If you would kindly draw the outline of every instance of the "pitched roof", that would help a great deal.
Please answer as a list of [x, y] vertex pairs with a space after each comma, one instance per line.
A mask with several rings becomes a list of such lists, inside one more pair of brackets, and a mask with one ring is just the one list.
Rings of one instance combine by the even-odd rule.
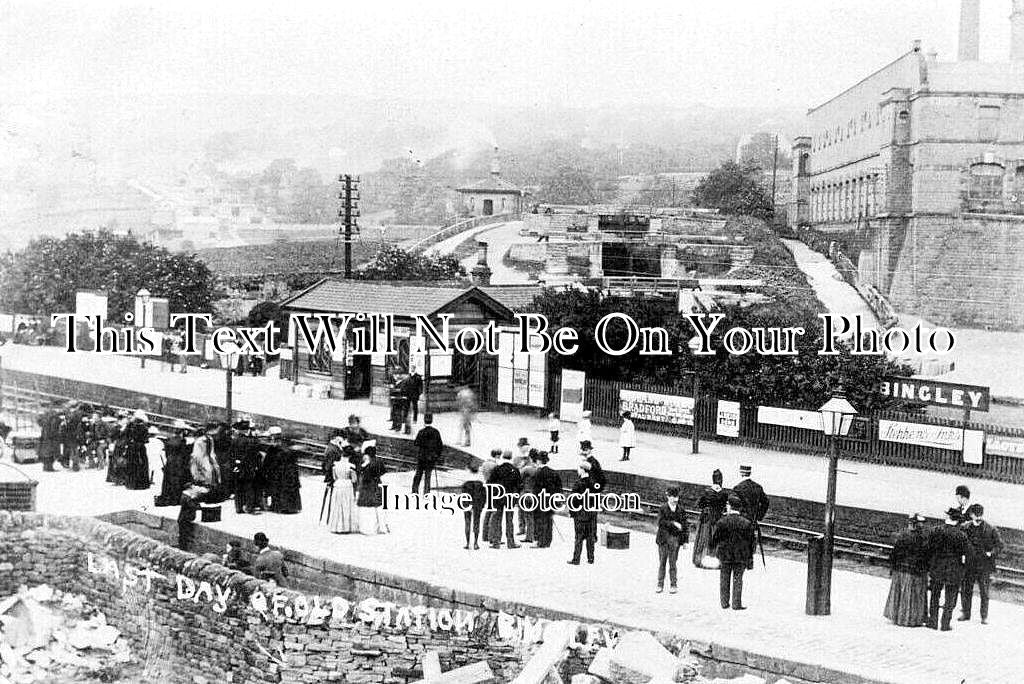
[[376, 313], [402, 316], [433, 315], [463, 299], [476, 297], [496, 313], [499, 319], [512, 318], [512, 312], [507, 305], [477, 287], [464, 287], [408, 285], [397, 282], [332, 280], [326, 279], [283, 302], [282, 306], [291, 310], [334, 313]]
[[542, 292], [543, 287], [537, 284], [510, 284], [504, 285], [481, 286], [481, 290], [503, 304], [516, 313], [529, 313], [531, 309], [534, 298]]
[[457, 192], [490, 192], [499, 193], [522, 194], [522, 190], [517, 186], [495, 174], [492, 174], [487, 177], [463, 187], [457, 188]]

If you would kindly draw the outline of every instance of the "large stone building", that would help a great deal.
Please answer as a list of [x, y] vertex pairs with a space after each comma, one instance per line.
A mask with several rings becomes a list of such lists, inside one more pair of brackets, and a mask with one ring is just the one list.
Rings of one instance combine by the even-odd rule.
[[495, 156], [489, 176], [457, 189], [461, 205], [458, 210], [459, 215], [474, 217], [504, 214], [517, 214], [521, 212], [524, 193], [521, 188], [501, 177], [497, 156], [497, 149], [495, 149]]
[[[807, 113], [807, 135], [793, 140], [793, 195], [789, 209], [789, 224], [835, 233], [857, 263], [862, 280], [887, 295], [897, 308], [945, 325], [1024, 328], [1021, 276], [1024, 271], [1024, 0], [1013, 0], [1011, 60], [990, 63], [979, 61], [978, 0], [962, 1], [959, 60], [941, 62], [935, 52], [924, 53], [916, 40], [908, 52]], [[1019, 296], [1005, 297], [1006, 288], [1017, 288]]]

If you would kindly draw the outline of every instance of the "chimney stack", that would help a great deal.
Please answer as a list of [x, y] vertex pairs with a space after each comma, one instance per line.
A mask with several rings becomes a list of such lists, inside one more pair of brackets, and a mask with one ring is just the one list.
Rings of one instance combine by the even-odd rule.
[[1013, 0], [1012, 5], [1012, 9], [1010, 17], [1011, 33], [1010, 60], [1024, 60], [1024, 0]]
[[977, 61], [979, 57], [979, 48], [980, 0], [961, 0], [961, 10], [959, 32], [958, 61]]
[[491, 170], [491, 174], [495, 176], [495, 177], [500, 176], [500, 169], [498, 157], [498, 148], [496, 145], [494, 148], [494, 153], [492, 159]]
[[472, 283], [477, 286], [485, 286], [490, 284], [492, 272], [488, 265], [488, 245], [486, 242], [477, 240], [477, 263], [471, 270], [470, 274]]

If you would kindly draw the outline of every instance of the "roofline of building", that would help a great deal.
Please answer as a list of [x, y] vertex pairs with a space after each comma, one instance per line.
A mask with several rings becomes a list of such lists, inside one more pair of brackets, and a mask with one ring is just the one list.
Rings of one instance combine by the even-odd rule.
[[913, 49], [902, 54], [892, 61], [882, 66], [852, 85], [820, 104], [807, 110], [808, 116], [846, 94], [876, 75], [912, 54], [921, 52], [918, 50]]
[[[458, 295], [449, 300], [444, 306], [449, 306], [462, 301], [474, 295], [478, 295], [506, 318], [513, 319], [516, 313], [509, 307], [475, 285], [463, 287], [455, 287], [447, 286], [435, 288], [448, 290], [459, 291]], [[317, 287], [329, 281], [343, 282], [337, 279], [325, 278], [286, 300], [279, 305], [283, 308], [289, 307], [292, 302]], [[291, 307], [295, 310], [302, 311], [315, 311], [323, 313], [361, 313], [357, 311], [331, 311], [298, 307]], [[364, 283], [375, 283], [395, 287], [402, 287], [401, 281], [356, 281]], [[427, 313], [428, 316], [436, 314], [439, 309]], [[411, 287], [429, 287], [422, 285], [411, 285]]]
[[478, 188], [464, 187], [462, 188], [456, 188], [456, 192], [471, 192], [493, 194], [508, 194], [523, 195], [524, 191], [520, 189], [484, 189]]

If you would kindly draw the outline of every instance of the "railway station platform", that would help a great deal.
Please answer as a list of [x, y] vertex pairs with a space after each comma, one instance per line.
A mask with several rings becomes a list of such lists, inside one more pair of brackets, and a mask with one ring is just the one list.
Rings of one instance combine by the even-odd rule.
[[[558, 515], [552, 548], [464, 550], [462, 517], [441, 511], [388, 511], [390, 535], [333, 535], [317, 521], [323, 485], [315, 475], [302, 478], [303, 511], [296, 515], [237, 516], [229, 502], [223, 506], [223, 520], [209, 527], [246, 538], [262, 530], [275, 546], [314, 556], [420, 580], [431, 584], [579, 616], [584, 620], [670, 633], [701, 644], [714, 644], [718, 652], [779, 663], [780, 670], [800, 663], [808, 681], [1000, 684], [1018, 680], [1024, 664], [1019, 636], [1024, 628], [1024, 607], [993, 600], [988, 624], [954, 622], [953, 632], [894, 627], [882, 615], [889, 584], [888, 579], [838, 570], [834, 572], [831, 616], [804, 615], [806, 568], [803, 563], [772, 557], [745, 575], [744, 611], [722, 610], [718, 604], [718, 572], [693, 568], [686, 549], [680, 553], [679, 594], [655, 594], [657, 550], [651, 535], [632, 532], [628, 550], [597, 549], [595, 565], [566, 566], [572, 543], [572, 523]], [[174, 519], [178, 508], [153, 508], [153, 490], [131, 491], [105, 483], [103, 471], [43, 473], [35, 463], [24, 468], [38, 480], [37, 509], [60, 514], [98, 515], [132, 509]], [[409, 473], [389, 473], [383, 483], [403, 492], [409, 485]], [[820, 674], [827, 671], [843, 673], [840, 678]]]

